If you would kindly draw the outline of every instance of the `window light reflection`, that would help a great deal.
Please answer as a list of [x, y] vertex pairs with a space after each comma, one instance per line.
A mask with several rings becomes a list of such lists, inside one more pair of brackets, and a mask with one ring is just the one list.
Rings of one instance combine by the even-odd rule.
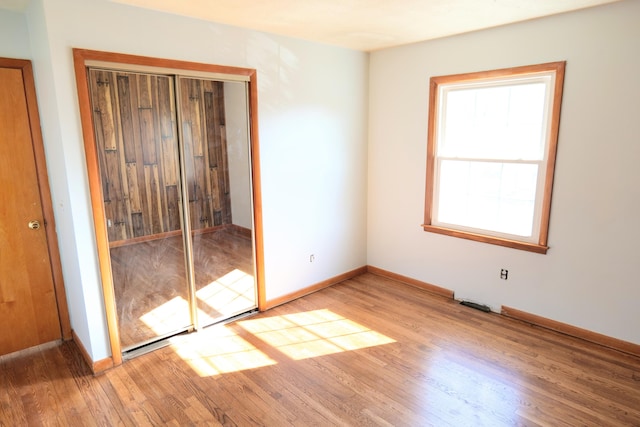
[[172, 347], [177, 354], [201, 377], [213, 376], [222, 374], [272, 365], [277, 363], [254, 346], [236, 334], [226, 326], [219, 325], [208, 328], [204, 331], [184, 336], [176, 337], [171, 339]]
[[[181, 297], [176, 297], [144, 314], [140, 319], [158, 336], [164, 335], [189, 326], [191, 323], [188, 301]], [[204, 323], [213, 323], [215, 319], [202, 310], [197, 308], [197, 314], [200, 321]]]
[[[158, 336], [173, 332], [181, 328], [191, 324], [189, 308], [188, 302], [183, 298], [178, 296], [144, 314], [140, 319]], [[201, 314], [207, 316], [204, 312]]]
[[[170, 339], [171, 346], [178, 356], [191, 366], [198, 375], [204, 377], [273, 365], [278, 363], [267, 355], [271, 351], [278, 351], [294, 360], [298, 360], [361, 349], [396, 342], [390, 338], [343, 317], [327, 309], [318, 310], [240, 321], [226, 325], [221, 324], [212, 326], [196, 333], [177, 336]], [[145, 314], [141, 319], [159, 335], [176, 331], [176, 325], [189, 325], [187, 300], [177, 297]], [[236, 325], [265, 343], [264, 351], [253, 345], [232, 330]], [[206, 319], [207, 315], [199, 309], [198, 314]]]
[[195, 292], [198, 299], [204, 302], [210, 307], [223, 314], [236, 313], [247, 308], [255, 305], [254, 277], [238, 269], [235, 269], [213, 281]]
[[258, 319], [241, 321], [236, 323], [249, 332], [293, 359], [298, 360], [392, 343], [396, 341], [392, 339], [332, 312], [326, 309], [312, 311]]

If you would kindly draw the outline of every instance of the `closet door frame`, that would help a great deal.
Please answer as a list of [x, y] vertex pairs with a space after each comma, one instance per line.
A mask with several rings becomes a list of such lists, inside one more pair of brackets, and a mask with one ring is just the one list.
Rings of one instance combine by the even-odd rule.
[[123, 359], [119, 334], [107, 230], [107, 224], [103, 207], [103, 198], [90, 97], [90, 91], [88, 77], [88, 67], [95, 62], [102, 62], [112, 64], [124, 70], [139, 71], [141, 68], [151, 72], [158, 69], [171, 70], [177, 74], [196, 76], [201, 73], [232, 77], [234, 76], [247, 81], [248, 97], [253, 209], [255, 266], [255, 277], [259, 311], [264, 311], [266, 307], [264, 280], [264, 267], [263, 236], [258, 127], [257, 73], [255, 69], [225, 66], [141, 56], [73, 48], [74, 64], [89, 185], [99, 264], [111, 353], [111, 359], [114, 366], [122, 364]]

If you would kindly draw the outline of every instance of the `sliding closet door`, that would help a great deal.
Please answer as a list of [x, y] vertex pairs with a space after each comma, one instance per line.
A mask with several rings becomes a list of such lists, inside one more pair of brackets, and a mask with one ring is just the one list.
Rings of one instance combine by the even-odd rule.
[[254, 267], [250, 146], [248, 129], [247, 83], [243, 82], [227, 82], [190, 78], [178, 78], [178, 102], [186, 181], [184, 186], [189, 205], [189, 222], [193, 259], [195, 294], [199, 326], [205, 326], [256, 308], [256, 283], [254, 279]]
[[182, 222], [180, 164], [175, 104], [175, 91], [173, 78], [168, 76], [109, 71], [90, 69], [89, 76], [96, 142], [109, 242], [111, 266], [120, 338], [123, 351], [190, 328], [193, 324], [190, 306], [191, 299], [188, 285]]

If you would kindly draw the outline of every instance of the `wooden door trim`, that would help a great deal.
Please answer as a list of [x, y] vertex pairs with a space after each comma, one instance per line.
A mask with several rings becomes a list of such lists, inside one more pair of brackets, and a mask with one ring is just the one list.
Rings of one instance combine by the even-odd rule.
[[254, 218], [256, 278], [258, 298], [258, 309], [262, 311], [266, 306], [264, 279], [263, 233], [261, 201], [261, 188], [259, 158], [257, 82], [257, 73], [255, 69], [226, 66], [124, 54], [73, 48], [73, 54], [77, 88], [92, 208], [99, 262], [113, 365], [120, 365], [123, 361], [117, 322], [117, 316], [109, 250], [109, 244], [104, 211], [102, 206], [103, 198], [91, 107], [87, 71], [87, 62], [100, 61], [121, 64], [125, 70], [127, 65], [168, 68], [178, 70], [226, 74], [248, 77], [248, 83], [250, 120]]
[[58, 243], [51, 192], [49, 185], [45, 154], [36, 94], [34, 76], [31, 61], [22, 59], [0, 58], [0, 67], [18, 69], [22, 72], [33, 149], [42, 210], [53, 281], [57, 304], [62, 338], [66, 340], [72, 339], [72, 334], [69, 314], [63, 277], [61, 260]]

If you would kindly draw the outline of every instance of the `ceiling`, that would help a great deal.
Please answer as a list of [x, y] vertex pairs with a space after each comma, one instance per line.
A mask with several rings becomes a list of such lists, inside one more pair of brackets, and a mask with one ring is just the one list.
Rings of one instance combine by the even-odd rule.
[[[369, 51], [473, 31], [614, 2], [620, 0], [107, 0], [113, 2], [162, 11], [231, 25], [365, 51]], [[27, 5], [30, 0], [0, 0], [0, 8], [19, 10]]]

